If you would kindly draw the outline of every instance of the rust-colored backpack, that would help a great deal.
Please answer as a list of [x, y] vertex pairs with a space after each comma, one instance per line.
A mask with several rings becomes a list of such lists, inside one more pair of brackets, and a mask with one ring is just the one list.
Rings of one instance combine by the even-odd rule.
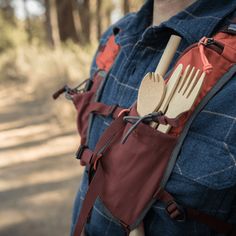
[[[99, 197], [109, 212], [119, 221], [127, 235], [142, 221], [145, 215], [155, 201], [159, 200], [166, 202], [166, 209], [172, 219], [183, 221], [189, 218], [197, 220], [207, 225], [217, 232], [229, 235], [236, 235], [235, 226], [187, 206], [180, 206], [171, 195], [164, 189], [175, 163], [190, 126], [196, 116], [206, 105], [236, 73], [236, 40], [235, 31], [226, 26], [212, 38], [204, 38], [184, 51], [176, 63], [175, 68], [181, 63], [186, 68], [190, 64], [201, 70], [209, 70], [209, 62], [213, 69], [207, 75], [200, 93], [191, 110], [183, 114], [176, 119], [170, 119], [159, 113], [153, 113], [145, 117], [138, 116], [135, 104], [127, 110], [115, 105], [111, 106], [98, 102], [99, 95], [102, 89], [105, 78], [98, 73], [93, 81], [87, 79], [85, 89], [71, 89], [65, 87], [54, 95], [55, 99], [63, 90], [72, 99], [78, 112], [78, 129], [81, 136], [81, 145], [77, 153], [77, 158], [81, 160], [81, 165], [87, 165], [89, 171], [90, 183], [74, 232], [74, 236], [80, 235], [95, 201]], [[93, 152], [87, 148], [87, 135], [91, 118], [94, 113], [106, 116], [113, 116], [114, 120], [101, 136]], [[115, 44], [114, 35], [108, 39], [106, 47], [98, 54], [97, 63], [103, 71], [109, 71], [119, 50], [119, 46]], [[152, 120], [164, 124], [168, 123], [175, 127], [167, 134], [161, 133], [148, 125]], [[128, 132], [128, 138], [123, 141]], [[140, 121], [137, 126], [136, 120]]]

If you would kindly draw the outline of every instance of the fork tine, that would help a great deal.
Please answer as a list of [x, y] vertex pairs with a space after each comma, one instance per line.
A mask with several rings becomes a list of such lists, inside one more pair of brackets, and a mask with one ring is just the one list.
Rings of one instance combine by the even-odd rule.
[[201, 89], [203, 82], [205, 78], [206, 74], [204, 71], [201, 75], [201, 76], [197, 82], [195, 86], [191, 92], [188, 97], [188, 99], [195, 99], [198, 95]]
[[189, 96], [197, 83], [199, 76], [200, 71], [199, 68], [195, 74], [194, 73], [194, 77], [191, 82], [191, 83], [186, 91], [187, 96], [185, 97], [189, 97]]
[[179, 84], [177, 88], [177, 92], [180, 92], [182, 88], [185, 83], [186, 77], [188, 76], [189, 72], [191, 66], [189, 64], [185, 69], [183, 74], [180, 80]]
[[185, 93], [189, 86], [192, 80], [194, 74], [195, 68], [196, 67], [193, 67], [190, 72], [187, 78], [186, 79], [184, 84], [180, 92], [183, 94], [185, 94]]

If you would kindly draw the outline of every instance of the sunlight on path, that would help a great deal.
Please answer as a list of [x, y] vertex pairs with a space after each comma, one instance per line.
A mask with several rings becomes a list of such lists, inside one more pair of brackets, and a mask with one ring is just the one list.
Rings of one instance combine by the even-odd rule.
[[2, 90], [0, 93], [0, 202], [0, 236], [22, 236], [35, 235], [33, 236], [69, 235], [69, 229], [73, 200], [77, 191], [83, 170], [79, 165], [79, 162], [74, 159], [74, 153], [79, 143], [79, 136], [72, 130], [65, 130], [61, 131], [50, 116], [50, 114], [45, 114], [39, 101], [34, 101], [29, 97], [21, 98], [18, 93], [10, 97]]

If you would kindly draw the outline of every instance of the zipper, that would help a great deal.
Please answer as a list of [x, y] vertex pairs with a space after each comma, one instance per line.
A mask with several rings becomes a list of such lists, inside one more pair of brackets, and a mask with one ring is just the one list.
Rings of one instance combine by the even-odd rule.
[[[221, 54], [223, 52], [224, 48], [224, 44], [218, 41], [213, 38], [207, 38], [207, 42], [203, 43], [202, 44], [206, 47], [211, 49], [215, 51], [219, 54]], [[196, 47], [199, 45], [200, 40], [198, 43], [195, 43], [191, 45], [184, 50], [180, 56], [178, 60], [184, 56], [187, 52]]]
[[205, 53], [204, 52], [204, 48], [208, 48], [214, 51], [220, 55], [223, 52], [224, 48], [225, 45], [222, 43], [212, 38], [202, 37], [204, 38], [200, 39], [198, 43], [195, 43], [186, 48], [182, 53], [178, 60], [178, 61], [187, 53], [192, 49], [198, 47], [202, 62], [203, 62], [203, 71], [207, 73], [209, 73], [211, 72], [213, 68], [206, 57]]
[[223, 52], [224, 48], [224, 44], [218, 41], [213, 38], [207, 38], [206, 42], [202, 44], [206, 47], [211, 49], [215, 51], [219, 54], [221, 54]]

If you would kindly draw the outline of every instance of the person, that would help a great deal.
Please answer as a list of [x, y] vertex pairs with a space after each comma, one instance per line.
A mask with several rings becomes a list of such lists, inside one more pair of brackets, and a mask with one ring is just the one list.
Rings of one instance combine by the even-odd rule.
[[[137, 98], [138, 89], [142, 79], [147, 72], [154, 71], [171, 34], [181, 35], [182, 41], [169, 68], [172, 68], [178, 57], [188, 46], [199, 41], [204, 36], [208, 37], [212, 35], [236, 15], [236, 0], [223, 0], [219, 1], [205, 0], [147, 0], [138, 12], [127, 15], [108, 29], [101, 38], [100, 46], [104, 45], [110, 35], [114, 34], [116, 42], [120, 47], [120, 51], [110, 71], [100, 100], [107, 104], [118, 104], [122, 107], [130, 107]], [[185, 141], [171, 176], [166, 186], [167, 191], [181, 202], [232, 223], [236, 224], [236, 109], [235, 102], [236, 80], [232, 79], [210, 102], [198, 116], [193, 123]], [[195, 221], [178, 222], [171, 220], [166, 213], [162, 202], [156, 202], [145, 216], [144, 221], [145, 236], [217, 235], [207, 226]], [[102, 235], [123, 236], [123, 231], [119, 224], [106, 210], [101, 202], [97, 200], [85, 229], [87, 236], [98, 236]], [[106, 118], [96, 115], [93, 120], [89, 135], [89, 148], [93, 149], [104, 130], [111, 123], [111, 118]], [[72, 233], [81, 208], [82, 203], [88, 187], [88, 176], [85, 170], [82, 182], [75, 201], [71, 229]], [[94, 77], [98, 69], [95, 58], [91, 67], [91, 77]]]

